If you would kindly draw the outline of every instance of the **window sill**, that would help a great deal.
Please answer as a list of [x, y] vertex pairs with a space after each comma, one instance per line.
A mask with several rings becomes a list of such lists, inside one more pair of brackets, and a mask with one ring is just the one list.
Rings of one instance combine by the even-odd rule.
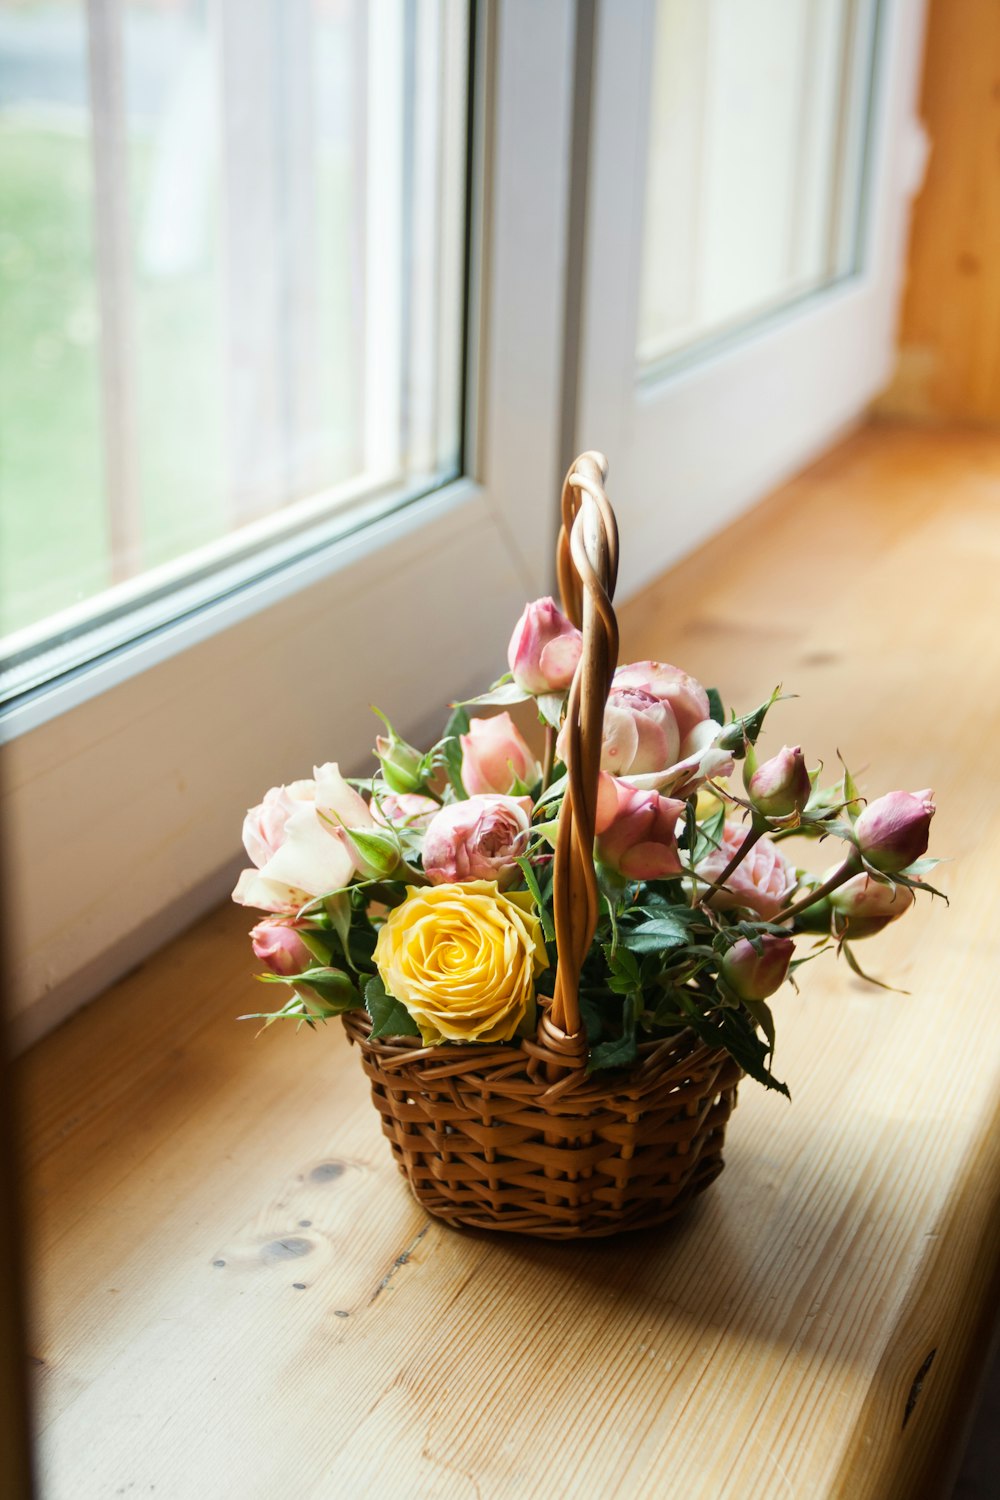
[[[460, 1234], [424, 1217], [399, 1179], [341, 1029], [261, 1037], [233, 1020], [252, 1003], [246, 912], [222, 907], [35, 1048], [24, 1060], [40, 1483], [51, 1500], [155, 1491], [173, 1495], [664, 1493], [701, 1493], [902, 1496], [931, 1490], [952, 1468], [981, 1364], [996, 1277], [1000, 1134], [996, 1086], [998, 937], [980, 893], [993, 882], [1000, 824], [968, 790], [981, 776], [981, 746], [995, 742], [978, 683], [1000, 673], [1000, 644], [989, 624], [1000, 524], [995, 505], [1000, 443], [996, 436], [866, 428], [623, 609], [624, 652], [678, 660], [743, 704], [759, 701], [783, 674], [811, 759], [869, 759], [881, 785], [935, 785], [940, 806], [936, 845], [956, 858], [944, 878], [954, 903], [876, 941], [870, 964], [913, 992], [907, 996], [867, 989], [826, 959], [778, 1004], [780, 1072], [792, 1082], [793, 1105], [744, 1083], [721, 1179], [676, 1229], [572, 1247]], [[925, 697], [927, 676], [947, 684], [947, 717]], [[790, 569], [823, 541], [824, 574]], [[746, 582], [774, 575], [776, 557], [790, 564], [787, 584]]]

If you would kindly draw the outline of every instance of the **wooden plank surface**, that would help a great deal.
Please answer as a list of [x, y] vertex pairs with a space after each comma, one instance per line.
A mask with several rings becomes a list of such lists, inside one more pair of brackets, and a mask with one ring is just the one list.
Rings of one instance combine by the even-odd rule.
[[942, 420], [1000, 424], [1000, 151], [1000, 9], [995, 0], [930, 0], [920, 112], [932, 145], [924, 185], [914, 204], [897, 369], [893, 383], [880, 404], [883, 410]]
[[1000, 815], [991, 769], [1000, 730], [996, 572], [1000, 566], [1000, 439], [873, 426], [854, 437], [624, 609], [624, 659], [654, 655], [681, 663], [746, 707], [780, 681], [801, 697], [776, 709], [769, 744], [801, 740], [810, 758], [870, 765], [869, 788], [935, 786], [940, 806], [934, 839], [951, 899], [869, 943], [865, 958], [911, 993], [867, 989], [827, 957], [811, 968], [803, 994], [778, 997], [778, 1068], [792, 1086], [792, 1104], [746, 1083], [729, 1131], [726, 1172], [682, 1222], [661, 1231], [579, 1246], [459, 1233], [425, 1218], [392, 1166], [359, 1066], [338, 1029], [261, 1036], [232, 1019], [255, 1002], [242, 911], [221, 909], [37, 1047], [23, 1062], [32, 1236], [40, 1468], [46, 1500], [152, 1494], [172, 1499], [361, 1496], [879, 1497], [932, 1495], [961, 1437], [956, 1414], [969, 1410], [997, 1280], [1000, 1165], [1000, 940], [994, 906]]

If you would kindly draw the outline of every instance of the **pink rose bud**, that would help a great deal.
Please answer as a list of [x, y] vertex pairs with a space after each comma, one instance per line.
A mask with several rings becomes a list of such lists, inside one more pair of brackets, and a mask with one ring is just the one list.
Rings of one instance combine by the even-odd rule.
[[582, 652], [582, 636], [555, 604], [551, 597], [545, 597], [527, 605], [514, 630], [508, 649], [508, 663], [515, 683], [522, 691], [535, 695], [562, 691], [569, 687]]
[[[797, 885], [797, 874], [770, 839], [761, 837], [726, 880], [725, 886], [710, 898], [709, 905], [716, 910], [743, 908], [756, 912], [764, 921], [770, 920], [789, 904]], [[697, 866], [697, 873], [710, 885], [718, 879], [746, 837], [747, 828], [728, 820], [723, 826], [720, 848], [711, 851]]]
[[881, 872], [891, 874], [904, 870], [924, 854], [928, 846], [930, 821], [935, 811], [930, 788], [916, 793], [897, 790], [877, 799], [864, 809], [854, 825], [854, 835], [857, 846], [868, 863]]
[[520, 874], [516, 860], [526, 853], [531, 825], [532, 803], [530, 798], [485, 794], [450, 804], [437, 811], [426, 832], [422, 855], [424, 872], [434, 884], [480, 880], [497, 881], [502, 888], [508, 885]]
[[743, 1000], [752, 1001], [765, 1000], [776, 992], [787, 976], [794, 949], [793, 939], [766, 933], [759, 935], [763, 950], [759, 953], [749, 939], [741, 939], [725, 952], [719, 969], [722, 977], [731, 990]]
[[513, 791], [518, 781], [525, 786], [531, 786], [541, 777], [541, 769], [507, 711], [488, 718], [471, 720], [469, 732], [460, 736], [462, 755], [461, 775], [464, 787], [470, 795], [489, 794], [507, 795]]
[[677, 724], [680, 739], [684, 740], [695, 727], [710, 716], [708, 696], [700, 683], [682, 670], [669, 664], [647, 661], [622, 666], [615, 672], [613, 688], [638, 688], [663, 702], [670, 708]]
[[286, 977], [302, 973], [312, 961], [312, 955], [295, 927], [287, 923], [265, 920], [258, 923], [250, 933], [254, 953], [257, 959], [267, 965], [275, 974]]
[[[831, 892], [828, 898], [830, 906], [837, 915], [836, 930], [849, 939], [857, 939], [876, 934], [907, 911], [914, 904], [914, 894], [908, 887], [884, 884], [861, 872]], [[835, 865], [825, 875], [824, 880], [834, 873]]]
[[686, 809], [683, 801], [664, 797], [654, 791], [641, 791], [602, 772], [599, 781], [596, 827], [597, 834], [596, 849], [600, 862], [630, 880], [663, 879], [680, 873], [682, 868], [676, 844], [676, 825]]
[[768, 817], [784, 817], [803, 810], [810, 797], [812, 789], [808, 771], [800, 747], [791, 748], [784, 746], [775, 756], [759, 765], [746, 782], [749, 800], [758, 811]]
[[402, 827], [417, 832], [423, 832], [439, 809], [439, 804], [429, 797], [417, 794], [400, 794], [382, 791], [377, 802], [372, 798], [371, 811], [375, 822], [387, 826]]
[[669, 705], [642, 689], [614, 687], [609, 695], [604, 716], [601, 769], [617, 776], [636, 775], [664, 771], [678, 760], [680, 737], [675, 717]]

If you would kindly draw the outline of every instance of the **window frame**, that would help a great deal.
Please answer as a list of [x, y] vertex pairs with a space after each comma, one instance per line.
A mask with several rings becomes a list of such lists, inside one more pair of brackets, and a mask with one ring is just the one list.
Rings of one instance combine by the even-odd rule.
[[[465, 472], [462, 477], [242, 589], [73, 675], [47, 700], [42, 692], [8, 717], [0, 756], [8, 870], [10, 1009], [15, 1044], [27, 1045], [226, 895], [244, 858], [238, 851], [239, 817], [271, 784], [303, 775], [314, 760], [337, 758], [352, 771], [366, 764], [375, 725], [366, 707], [376, 701], [406, 731], [429, 734], [443, 715], [445, 699], [473, 689], [496, 666], [525, 598], [549, 591], [561, 458], [559, 444], [575, 8], [570, 0], [481, 0], [474, 8], [475, 54]], [[325, 673], [315, 643], [331, 642]]]

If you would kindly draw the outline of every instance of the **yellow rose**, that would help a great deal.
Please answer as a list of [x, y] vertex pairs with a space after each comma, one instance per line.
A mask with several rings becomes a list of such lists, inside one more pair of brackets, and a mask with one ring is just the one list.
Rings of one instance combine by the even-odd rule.
[[418, 1025], [425, 1044], [478, 1041], [494, 1043], [510, 1040], [520, 1028], [534, 1024], [535, 975], [548, 966], [541, 925], [530, 892], [501, 893], [495, 882], [473, 881], [422, 888], [409, 887], [406, 900], [390, 912], [377, 937], [374, 958], [386, 991], [400, 1001]]

